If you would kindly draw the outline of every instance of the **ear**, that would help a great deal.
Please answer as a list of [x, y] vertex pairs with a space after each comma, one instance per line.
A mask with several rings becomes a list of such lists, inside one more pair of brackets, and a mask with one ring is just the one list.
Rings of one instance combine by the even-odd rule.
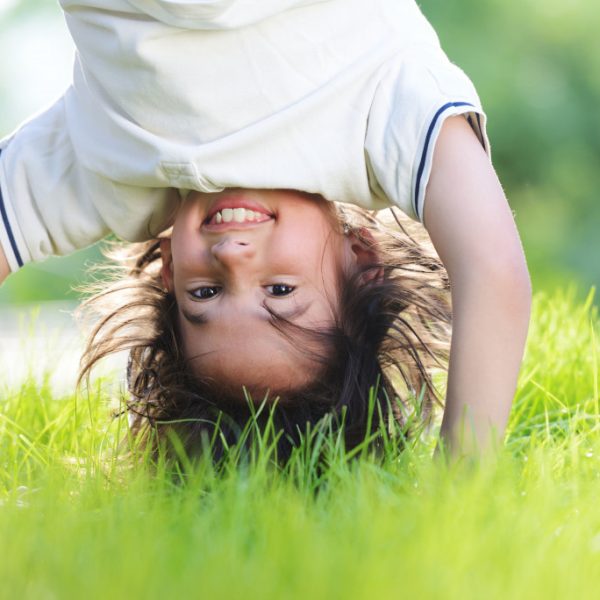
[[160, 248], [162, 260], [161, 276], [162, 278], [163, 284], [167, 291], [171, 293], [174, 289], [173, 278], [173, 266], [171, 250], [171, 238], [162, 238], [160, 241]]
[[347, 237], [347, 242], [349, 246], [352, 266], [359, 269], [363, 269], [369, 266], [373, 266], [373, 268], [364, 271], [361, 279], [363, 283], [379, 283], [383, 281], [384, 274], [383, 268], [374, 266], [380, 262], [380, 255], [378, 251], [378, 245], [370, 230], [364, 227], [350, 232]]

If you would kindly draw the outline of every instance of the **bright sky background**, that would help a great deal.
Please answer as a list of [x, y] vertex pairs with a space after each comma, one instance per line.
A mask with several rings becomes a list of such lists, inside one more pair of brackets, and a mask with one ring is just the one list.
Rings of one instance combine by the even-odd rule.
[[70, 81], [72, 65], [73, 46], [57, 2], [48, 1], [43, 10], [17, 16], [10, 16], [9, 12], [18, 0], [0, 0], [0, 55], [3, 59], [0, 63], [0, 136], [7, 134], [23, 120], [47, 106], [61, 94]]
[[17, 0], [0, 0], [0, 16], [1, 16], [6, 13], [17, 4]]

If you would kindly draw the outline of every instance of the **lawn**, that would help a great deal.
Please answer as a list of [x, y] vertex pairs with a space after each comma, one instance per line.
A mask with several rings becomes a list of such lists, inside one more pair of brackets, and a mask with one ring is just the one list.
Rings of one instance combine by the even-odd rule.
[[[58, 398], [44, 382], [25, 381], [20, 389], [2, 390], [0, 404], [0, 597], [25, 599], [102, 598], [388, 598], [595, 598], [600, 588], [600, 466], [598, 317], [591, 292], [584, 301], [570, 291], [536, 295], [530, 337], [505, 444], [497, 459], [483, 464], [463, 463], [447, 467], [430, 459], [436, 432], [422, 433], [401, 453], [389, 439], [385, 456], [377, 458], [365, 451], [349, 461], [337, 439], [325, 436], [306, 444], [284, 469], [270, 464], [268, 442], [245, 461], [234, 450], [218, 472], [208, 461], [186, 467], [176, 476], [164, 465], [135, 464], [125, 453], [126, 420], [113, 417], [118, 387], [101, 381], [87, 392]], [[323, 443], [328, 459], [326, 468], [316, 468], [313, 449]]]

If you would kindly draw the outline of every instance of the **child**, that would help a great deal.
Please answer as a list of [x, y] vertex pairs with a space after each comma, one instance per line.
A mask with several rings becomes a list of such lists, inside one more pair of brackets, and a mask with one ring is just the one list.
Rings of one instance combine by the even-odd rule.
[[[325, 414], [344, 415], [346, 443], [349, 448], [364, 439], [370, 417], [375, 428], [391, 407], [398, 422], [405, 422], [396, 398], [408, 399], [408, 392], [417, 395], [425, 418], [429, 415], [435, 395], [430, 369], [443, 367], [447, 358], [450, 316], [445, 270], [423, 239], [418, 240], [360, 209], [344, 207], [301, 192], [276, 190], [238, 190], [221, 194], [191, 193], [176, 217], [171, 236], [126, 249], [125, 256], [114, 256], [127, 270], [111, 288], [101, 283], [99, 294], [86, 304], [101, 315], [84, 356], [82, 376], [86, 375], [100, 358], [117, 351], [130, 350], [129, 386], [134, 429], [145, 432], [150, 421], [158, 430], [175, 429], [190, 453], [205, 435], [212, 440], [216, 412], [228, 414], [216, 442], [242, 428], [250, 415], [243, 392], [260, 402], [268, 395], [279, 398], [274, 414], [276, 427], [286, 434], [279, 437], [278, 456], [285, 459], [308, 423], [315, 425]], [[252, 211], [246, 222], [221, 221], [228, 211]], [[369, 390], [373, 387], [380, 405], [375, 415], [368, 415]]]
[[[343, 0], [268, 2], [179, 2], [152, 0], [71, 3], [62, 2], [78, 51], [73, 86], [55, 105], [0, 144], [1, 243], [11, 269], [54, 253], [66, 253], [90, 243], [111, 231], [132, 242], [157, 236], [185, 207], [170, 190], [208, 192], [236, 189], [296, 189], [369, 208], [381, 208], [391, 203], [425, 224], [453, 282], [454, 334], [443, 431], [451, 445], [467, 448], [471, 442], [459, 439], [466, 418], [479, 446], [489, 444], [490, 429], [503, 430], [514, 389], [527, 327], [530, 290], [526, 267], [512, 217], [487, 157], [483, 114], [475, 92], [465, 75], [445, 59], [435, 35], [412, 0]], [[165, 243], [165, 281], [177, 293], [177, 258]], [[228, 379], [237, 368], [221, 363], [219, 376]], [[372, 258], [374, 252], [359, 250], [353, 256]]]

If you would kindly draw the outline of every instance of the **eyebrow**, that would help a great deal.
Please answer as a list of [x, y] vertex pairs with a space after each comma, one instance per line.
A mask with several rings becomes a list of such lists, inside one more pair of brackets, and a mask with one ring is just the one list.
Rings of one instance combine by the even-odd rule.
[[[312, 303], [313, 302], [308, 302], [287, 311], [276, 311], [265, 305], [263, 305], [265, 309], [265, 314], [264, 321], [269, 321], [273, 318], [289, 321], [293, 321], [306, 312]], [[191, 312], [182, 307], [181, 306], [180, 311], [186, 321], [195, 326], [205, 325], [211, 321], [208, 319], [205, 312]]]

